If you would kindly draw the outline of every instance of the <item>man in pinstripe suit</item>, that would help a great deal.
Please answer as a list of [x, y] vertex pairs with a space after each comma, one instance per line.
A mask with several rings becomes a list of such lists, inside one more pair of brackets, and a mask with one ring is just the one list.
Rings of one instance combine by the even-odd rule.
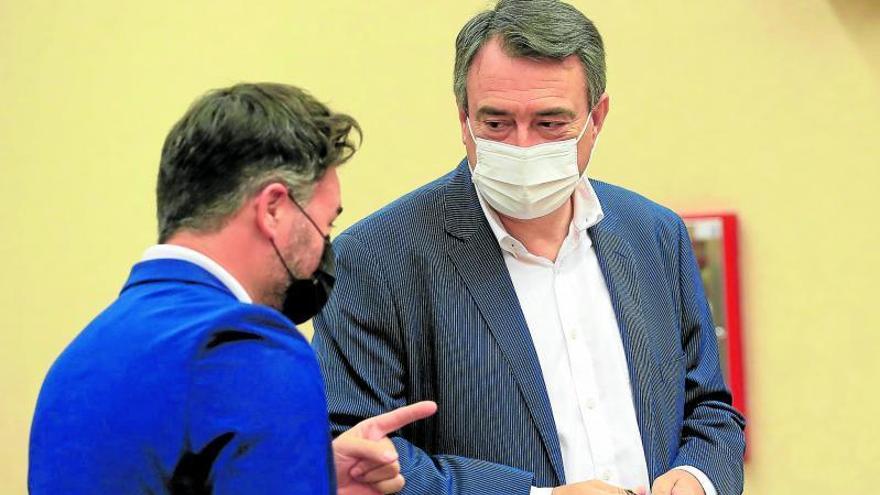
[[[591, 494], [636, 492], [660, 495], [741, 494], [744, 418], [734, 409], [719, 368], [713, 325], [685, 227], [674, 213], [631, 192], [586, 178], [584, 174], [609, 109], [602, 40], [592, 23], [573, 7], [555, 0], [504, 0], [468, 21], [457, 38], [454, 83], [467, 159], [449, 174], [413, 192], [352, 227], [337, 239], [337, 284], [327, 307], [315, 322], [315, 344], [326, 381], [331, 421], [337, 435], [362, 419], [425, 398], [439, 403], [436, 417], [404, 429], [393, 439], [407, 480], [404, 494]], [[369, 481], [373, 473], [367, 464], [354, 467], [352, 474]]]

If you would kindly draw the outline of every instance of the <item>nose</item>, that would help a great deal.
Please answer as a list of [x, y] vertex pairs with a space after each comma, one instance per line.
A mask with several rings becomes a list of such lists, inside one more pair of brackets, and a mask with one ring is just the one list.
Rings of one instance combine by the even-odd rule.
[[505, 142], [520, 147], [529, 147], [544, 142], [538, 134], [527, 124], [520, 124], [518, 123], [514, 131], [513, 131]]

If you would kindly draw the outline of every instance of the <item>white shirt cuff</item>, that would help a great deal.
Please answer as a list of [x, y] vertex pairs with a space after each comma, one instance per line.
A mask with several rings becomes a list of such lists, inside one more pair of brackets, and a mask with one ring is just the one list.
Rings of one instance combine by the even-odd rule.
[[536, 487], [531, 487], [530, 494], [531, 495], [551, 495], [553, 488], [551, 487], [540, 488]]
[[717, 492], [713, 484], [709, 478], [700, 470], [694, 467], [690, 466], [679, 466], [673, 469], [683, 470], [691, 474], [697, 478], [705, 493], [705, 495], [717, 495]]

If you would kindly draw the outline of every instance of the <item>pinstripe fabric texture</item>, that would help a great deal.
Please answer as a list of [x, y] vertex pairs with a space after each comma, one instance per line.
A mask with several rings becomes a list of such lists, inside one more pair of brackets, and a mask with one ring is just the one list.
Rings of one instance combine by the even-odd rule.
[[[436, 416], [404, 428], [394, 440], [407, 482], [402, 494], [527, 494], [531, 486], [556, 486], [566, 483], [558, 439], [537, 355], [497, 242], [480, 209], [465, 160], [453, 172], [405, 196], [347, 230], [336, 239], [337, 282], [329, 303], [315, 321], [314, 345], [325, 377], [333, 433], [344, 431], [360, 420], [420, 400], [434, 400], [440, 405]], [[607, 216], [590, 231], [620, 327], [633, 391], [633, 398], [651, 481], [676, 465], [692, 465], [707, 474], [721, 495], [742, 493], [743, 418], [733, 408], [720, 372], [714, 329], [685, 227], [674, 213], [624, 189], [595, 181], [591, 182]]]

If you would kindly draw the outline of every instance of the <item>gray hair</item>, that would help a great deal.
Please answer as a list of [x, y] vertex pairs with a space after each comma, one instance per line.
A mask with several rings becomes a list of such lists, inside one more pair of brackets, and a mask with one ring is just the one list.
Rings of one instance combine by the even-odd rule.
[[[248, 200], [268, 185], [274, 183], [280, 183], [285, 185], [295, 200], [301, 205], [307, 205], [314, 191], [316, 181], [320, 179], [314, 169], [303, 171], [290, 170], [283, 166], [267, 171], [260, 171], [258, 167], [248, 167], [242, 169], [238, 187], [230, 193], [218, 197], [203, 206], [195, 213], [178, 221], [172, 232], [166, 224], [164, 238], [170, 237], [173, 232], [186, 229], [202, 232], [215, 232], [221, 229], [232, 215]], [[163, 228], [160, 224], [160, 237], [162, 237]]]
[[159, 241], [163, 242], [181, 228], [207, 232], [219, 230], [247, 199], [272, 182], [284, 183], [296, 200], [305, 203], [310, 199], [315, 185], [329, 167], [345, 163], [357, 149], [349, 134], [356, 133], [360, 142], [360, 128], [353, 118], [345, 114], [333, 112], [306, 92], [294, 86], [274, 83], [239, 84], [210, 92], [195, 102], [168, 134], [162, 152], [157, 187], [157, 213], [159, 228]]
[[605, 91], [606, 79], [605, 54], [602, 39], [594, 24], [574, 7], [558, 0], [500, 0], [493, 9], [479, 13], [465, 24], [456, 38], [456, 51], [454, 71], [454, 91], [458, 107], [467, 111], [467, 76], [474, 57], [481, 47], [492, 38], [498, 36], [506, 53], [513, 57], [560, 60], [574, 54], [580, 59], [587, 81], [587, 98], [592, 109]]

